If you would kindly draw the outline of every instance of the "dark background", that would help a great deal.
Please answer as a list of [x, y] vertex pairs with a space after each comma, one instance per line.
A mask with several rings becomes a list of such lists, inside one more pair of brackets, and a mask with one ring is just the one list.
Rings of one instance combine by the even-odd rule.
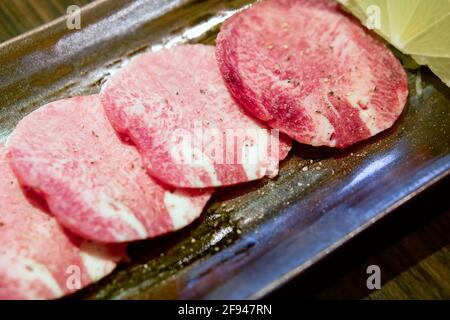
[[[415, 198], [342, 248], [325, 259], [296, 279], [270, 295], [268, 299], [445, 299], [450, 299], [450, 179], [448, 178]], [[0, 0], [0, 43], [63, 15], [70, 4], [85, 5], [93, 0]], [[369, 265], [377, 265], [381, 268], [382, 290], [369, 291], [366, 286], [367, 275], [366, 270]]]

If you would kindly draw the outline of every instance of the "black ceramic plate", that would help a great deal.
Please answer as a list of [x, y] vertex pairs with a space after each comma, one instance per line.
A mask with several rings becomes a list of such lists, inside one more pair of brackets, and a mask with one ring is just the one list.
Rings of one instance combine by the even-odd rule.
[[[296, 144], [289, 156], [283, 163], [279, 178], [219, 190], [199, 220], [193, 225], [177, 233], [158, 239], [132, 244], [129, 251], [131, 261], [121, 266], [108, 278], [80, 293], [76, 297], [129, 299], [152, 298], [259, 298], [303, 271], [412, 197], [447, 175], [450, 170], [450, 90], [425, 69], [409, 73], [410, 91], [409, 102], [402, 117], [392, 129], [344, 151], [312, 147]], [[212, 44], [222, 21], [251, 2], [242, 0], [220, 1], [149, 0], [145, 1], [101, 0], [83, 9], [81, 16], [82, 30], [68, 30], [65, 19], [61, 19], [0, 46], [0, 136], [3, 142], [19, 120], [28, 113], [47, 102], [75, 95], [95, 93], [110, 74], [140, 52], [187, 42], [200, 42]]]

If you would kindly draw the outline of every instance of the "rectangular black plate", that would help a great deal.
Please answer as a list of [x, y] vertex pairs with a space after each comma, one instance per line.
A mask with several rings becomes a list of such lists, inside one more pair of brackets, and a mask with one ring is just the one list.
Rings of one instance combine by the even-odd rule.
[[[428, 71], [424, 69], [409, 74], [410, 88], [409, 102], [402, 117], [392, 129], [352, 148], [342, 151], [295, 144], [293, 150], [283, 163], [279, 177], [218, 191], [199, 220], [182, 231], [159, 239], [132, 244], [129, 251], [131, 262], [121, 266], [109, 277], [81, 292], [77, 297], [126, 299], [157, 298], [259, 298], [304, 270], [409, 199], [450, 173], [450, 90]], [[222, 21], [253, 1], [239, 0], [219, 1], [150, 0], [146, 1], [102, 0], [85, 7], [81, 15], [82, 30], [69, 30], [63, 18], [0, 46], [0, 138], [3, 142], [19, 120], [44, 103], [73, 95], [96, 93], [107, 77], [134, 56], [144, 51], [187, 42], [212, 44]]]

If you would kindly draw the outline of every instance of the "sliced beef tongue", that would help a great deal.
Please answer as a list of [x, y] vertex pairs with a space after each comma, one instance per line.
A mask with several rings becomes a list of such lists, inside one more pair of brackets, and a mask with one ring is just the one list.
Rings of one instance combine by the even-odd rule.
[[356, 20], [341, 12], [334, 1], [320, 0], [265, 0], [236, 15], [224, 23], [217, 40], [216, 54], [222, 74], [231, 93], [238, 102], [257, 117], [302, 143], [318, 146], [345, 147], [372, 136], [392, 126], [404, 108], [408, 92], [406, 75], [400, 63], [381, 41], [369, 32]]
[[40, 209], [37, 202], [33, 206], [17, 181], [6, 160], [4, 147], [0, 145], [0, 283], [0, 299], [53, 299], [71, 293], [96, 281], [110, 273], [124, 256], [125, 245], [99, 245], [82, 239], [63, 229], [50, 214]]
[[290, 148], [290, 140], [284, 136], [279, 139], [277, 131], [271, 132], [266, 127], [247, 115], [233, 100], [228, 92], [218, 69], [213, 47], [201, 45], [184, 45], [154, 53], [145, 53], [134, 60], [112, 78], [101, 93], [101, 98], [108, 117], [116, 130], [129, 136], [144, 157], [149, 174], [172, 186], [190, 188], [213, 187], [236, 184], [278, 174], [278, 162], [286, 156]]
[[210, 197], [212, 191], [198, 190], [175, 190], [162, 185], [147, 175], [139, 154], [134, 147], [119, 139], [106, 117], [97, 96], [87, 96], [58, 101], [42, 107], [23, 119], [9, 138], [7, 144], [9, 162], [20, 183], [24, 186], [31, 188], [44, 197], [52, 213], [61, 224], [83, 238], [106, 243], [123, 242], [149, 238], [179, 229], [190, 223], [200, 215], [204, 206]]

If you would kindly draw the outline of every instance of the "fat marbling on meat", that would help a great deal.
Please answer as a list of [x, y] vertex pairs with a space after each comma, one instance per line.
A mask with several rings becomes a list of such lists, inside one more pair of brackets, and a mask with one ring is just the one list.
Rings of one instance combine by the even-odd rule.
[[219, 72], [214, 53], [214, 47], [202, 45], [183, 45], [157, 52], [143, 54], [132, 61], [109, 80], [101, 94], [102, 103], [113, 126], [117, 131], [130, 137], [144, 158], [149, 174], [170, 185], [189, 188], [225, 186], [259, 179], [265, 176], [275, 176], [278, 172], [278, 162], [287, 155], [290, 148], [290, 139], [278, 135], [277, 131], [269, 131], [267, 127], [246, 114], [233, 100], [227, 90]]
[[92, 283], [109, 274], [124, 256], [125, 245], [103, 245], [84, 240], [62, 228], [46, 209], [38, 197], [21, 188], [6, 160], [6, 152], [4, 147], [0, 145], [0, 284], [0, 299], [54, 299], [73, 292]]
[[139, 154], [134, 147], [121, 139], [112, 128], [106, 117], [98, 97], [99, 96], [76, 97], [47, 104], [25, 117], [18, 125], [7, 141], [8, 159], [20, 183], [24, 186], [31, 188], [45, 198], [52, 213], [59, 222], [73, 232], [87, 239], [106, 243], [123, 242], [150, 238], [179, 229], [189, 224], [200, 215], [212, 192], [208, 190], [181, 190], [166, 186], [156, 181], [147, 174]]
[[320, 0], [265, 0], [234, 16], [224, 23], [217, 40], [216, 54], [223, 77], [233, 97], [250, 112], [273, 128], [277, 128], [299, 142], [316, 146], [327, 146], [343, 148], [370, 137], [392, 126], [401, 114], [406, 102], [408, 92], [406, 74], [400, 63], [382, 41], [363, 27], [360, 22], [341, 11], [334, 1]]

